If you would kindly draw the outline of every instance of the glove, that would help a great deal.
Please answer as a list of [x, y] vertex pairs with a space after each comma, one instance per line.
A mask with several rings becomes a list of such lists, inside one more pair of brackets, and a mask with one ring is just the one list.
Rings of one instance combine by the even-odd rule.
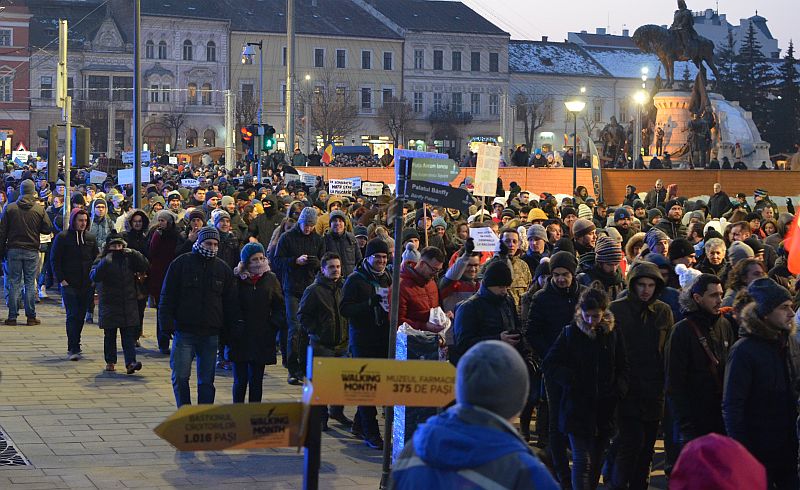
[[464, 248], [465, 255], [469, 256], [473, 253], [475, 248], [474, 240], [471, 236], [465, 241], [463, 249]]

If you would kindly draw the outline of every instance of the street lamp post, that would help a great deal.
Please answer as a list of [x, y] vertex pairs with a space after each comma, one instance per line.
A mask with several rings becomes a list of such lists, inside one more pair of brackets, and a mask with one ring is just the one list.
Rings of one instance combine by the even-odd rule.
[[254, 154], [257, 158], [257, 162], [258, 182], [261, 183], [262, 177], [262, 168], [261, 149], [263, 145], [263, 128], [262, 124], [263, 104], [263, 41], [257, 42], [248, 42], [243, 46], [242, 55], [242, 64], [251, 64], [255, 55], [255, 47], [259, 47], [259, 104], [257, 112], [257, 118], [258, 130], [255, 138], [254, 147]]
[[639, 157], [640, 157], [643, 144], [642, 135], [642, 108], [647, 99], [647, 93], [643, 90], [639, 90], [634, 95], [634, 100], [637, 106], [637, 114], [634, 135], [634, 139], [636, 152], [633, 162], [634, 166]]
[[577, 186], [577, 115], [584, 109], [586, 104], [583, 100], [576, 99], [574, 100], [566, 101], [565, 105], [568, 111], [572, 113], [574, 117], [573, 149], [573, 181], [572, 185], [573, 193]]

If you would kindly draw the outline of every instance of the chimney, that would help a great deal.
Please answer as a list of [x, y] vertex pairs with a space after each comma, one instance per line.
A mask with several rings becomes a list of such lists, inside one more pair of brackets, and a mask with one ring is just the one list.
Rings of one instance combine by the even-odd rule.
[[582, 33], [580, 34], [587, 34], [587, 32], [588, 31], [584, 30], [579, 31]]
[[604, 28], [599, 27], [597, 28], [596, 29], [596, 34], [601, 35], [605, 35], [606, 33], [606, 29]]
[[548, 36], [542, 36], [542, 39], [541, 37], [542, 42], [548, 42]]
[[622, 32], [622, 36], [625, 37], [629, 37], [629, 29], [623, 29]]

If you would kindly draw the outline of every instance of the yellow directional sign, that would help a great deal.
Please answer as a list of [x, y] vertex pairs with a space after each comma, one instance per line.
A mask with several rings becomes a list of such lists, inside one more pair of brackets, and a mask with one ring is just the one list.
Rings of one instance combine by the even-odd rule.
[[219, 405], [187, 405], [182, 407], [154, 429], [155, 433], [181, 451], [189, 451], [301, 446], [303, 441], [302, 422], [304, 415], [302, 402], [284, 402]]
[[445, 406], [455, 398], [455, 368], [447, 362], [415, 360], [407, 361], [380, 359], [357, 359], [318, 357], [313, 359], [313, 383], [314, 389], [310, 402], [315, 405], [394, 405], [436, 407]]

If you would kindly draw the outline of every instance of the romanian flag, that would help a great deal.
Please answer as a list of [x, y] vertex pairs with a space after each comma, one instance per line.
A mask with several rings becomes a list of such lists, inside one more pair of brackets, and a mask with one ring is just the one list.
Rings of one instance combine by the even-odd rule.
[[784, 241], [784, 247], [788, 255], [788, 269], [792, 274], [796, 274], [800, 273], [800, 222], [798, 222], [799, 214], [793, 221], [787, 231]]
[[333, 143], [331, 143], [325, 148], [321, 159], [323, 163], [327, 165], [331, 163], [333, 160]]

